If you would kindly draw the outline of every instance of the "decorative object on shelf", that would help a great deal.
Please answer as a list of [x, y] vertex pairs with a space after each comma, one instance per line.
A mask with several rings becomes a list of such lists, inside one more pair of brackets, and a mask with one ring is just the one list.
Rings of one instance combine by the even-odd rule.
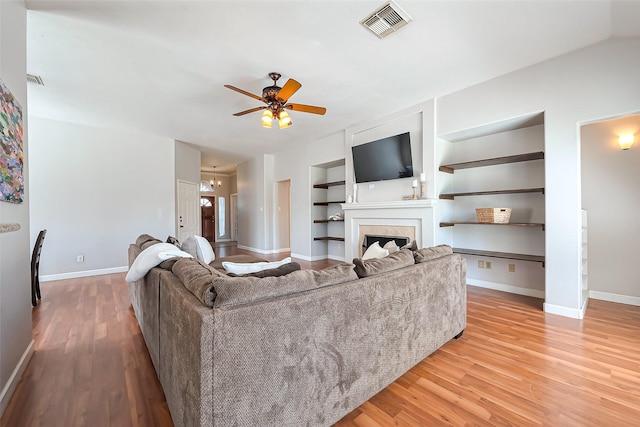
[[619, 145], [622, 150], [628, 150], [634, 143], [635, 138], [634, 134], [627, 134], [623, 135], [619, 135], [618, 141]]
[[263, 88], [262, 96], [255, 95], [231, 85], [224, 85], [225, 87], [255, 99], [263, 102], [267, 105], [235, 113], [234, 116], [241, 116], [246, 114], [263, 110], [262, 119], [262, 127], [271, 128], [274, 118], [278, 120], [279, 128], [283, 129], [289, 127], [292, 123], [290, 116], [286, 110], [290, 110], [323, 115], [326, 113], [327, 108], [300, 104], [287, 103], [288, 99], [301, 88], [301, 84], [293, 79], [289, 79], [282, 88], [277, 85], [277, 80], [281, 77], [281, 73], [273, 72], [268, 75], [273, 81], [273, 85]]
[[413, 195], [412, 193], [411, 200], [416, 200], [418, 199], [417, 194], [417, 180], [413, 180], [412, 185]]
[[512, 208], [475, 208], [478, 222], [483, 223], [492, 223], [505, 224], [509, 223]]
[[353, 204], [353, 199], [352, 195], [349, 195], [347, 198], [347, 203], [351, 204], [352, 202]]
[[353, 203], [357, 203], [357, 193], [358, 187], [357, 183], [354, 183], [353, 186]]
[[22, 203], [24, 195], [23, 152], [23, 123], [21, 106], [9, 89], [5, 86], [4, 82], [0, 79], [0, 114], [2, 118], [0, 123], [0, 200], [13, 203]]
[[335, 214], [330, 216], [329, 215], [329, 220], [334, 221], [342, 221], [344, 220], [344, 216], [342, 212], [339, 212]]
[[426, 174], [423, 172], [421, 172], [420, 175], [421, 190], [420, 191], [420, 199], [424, 199], [425, 197], [425, 190], [426, 178]]

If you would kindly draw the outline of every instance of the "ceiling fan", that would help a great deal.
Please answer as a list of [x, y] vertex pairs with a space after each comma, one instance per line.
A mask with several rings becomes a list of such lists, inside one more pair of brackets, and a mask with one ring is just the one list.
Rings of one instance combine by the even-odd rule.
[[282, 75], [276, 72], [272, 72], [268, 75], [273, 81], [273, 85], [263, 88], [262, 96], [255, 95], [231, 85], [224, 85], [225, 87], [263, 102], [268, 105], [253, 108], [233, 114], [235, 116], [241, 116], [250, 113], [263, 110], [262, 119], [262, 123], [264, 127], [270, 128], [274, 117], [278, 120], [279, 128], [285, 128], [293, 124], [286, 110], [290, 110], [323, 115], [326, 113], [326, 108], [301, 104], [288, 103], [288, 99], [301, 88], [301, 84], [293, 79], [289, 79], [282, 88], [277, 85], [277, 81]]

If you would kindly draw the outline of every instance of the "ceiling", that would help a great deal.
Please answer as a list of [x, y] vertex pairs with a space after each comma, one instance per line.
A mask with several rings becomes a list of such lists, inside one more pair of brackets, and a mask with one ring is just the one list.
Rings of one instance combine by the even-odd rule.
[[[358, 23], [385, 2], [381, 1], [254, 1], [28, 1], [28, 73], [43, 77], [44, 86], [29, 85], [29, 110], [32, 115], [102, 127], [127, 129], [163, 136], [195, 145], [203, 151], [203, 167], [215, 165], [221, 174], [234, 169], [234, 165], [257, 154], [283, 151], [422, 102], [614, 36], [639, 36], [640, 2], [580, 1], [418, 1], [396, 0], [413, 19], [411, 23], [385, 39], [379, 39]], [[264, 104], [223, 87], [227, 83], [258, 95], [271, 81], [267, 74], [273, 70], [282, 74], [281, 84], [294, 77], [303, 87], [291, 97], [291, 102], [327, 107], [326, 116], [291, 111], [294, 125], [286, 129], [262, 129], [259, 112], [236, 118], [231, 114]]]

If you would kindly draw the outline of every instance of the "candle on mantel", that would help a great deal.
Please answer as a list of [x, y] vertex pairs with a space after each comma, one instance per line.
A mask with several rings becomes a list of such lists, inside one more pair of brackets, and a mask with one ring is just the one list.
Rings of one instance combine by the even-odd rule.
[[418, 184], [418, 181], [417, 180], [413, 180], [412, 186], [413, 188], [417, 188]]
[[425, 183], [426, 181], [426, 175], [423, 171], [421, 174], [420, 172], [420, 182]]

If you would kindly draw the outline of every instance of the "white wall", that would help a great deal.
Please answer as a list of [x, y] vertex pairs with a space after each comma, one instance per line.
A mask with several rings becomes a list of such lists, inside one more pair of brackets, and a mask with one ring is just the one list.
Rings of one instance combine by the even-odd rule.
[[430, 102], [423, 105], [415, 106], [394, 114], [386, 118], [366, 123], [347, 129], [345, 137], [345, 146], [346, 180], [347, 195], [352, 195], [355, 178], [353, 170], [353, 164], [352, 147], [365, 143], [410, 131], [412, 157], [414, 177], [358, 184], [357, 197], [357, 202], [381, 201], [402, 200], [403, 196], [410, 196], [412, 192], [412, 182], [424, 171], [431, 177], [434, 172], [425, 170], [423, 157], [424, 147], [432, 147], [432, 145], [425, 145], [425, 136], [423, 132], [423, 108], [429, 108]]
[[[30, 123], [31, 142], [29, 151], [31, 162], [31, 211], [32, 243], [40, 229], [48, 230], [43, 248], [41, 262], [41, 275], [46, 280], [126, 270], [128, 245], [144, 232], [163, 239], [175, 232], [175, 200], [174, 141], [164, 138], [110, 129], [99, 128], [41, 118], [32, 117]], [[84, 255], [84, 263], [76, 263], [76, 255]]]
[[291, 248], [292, 256], [308, 260], [326, 258], [326, 243], [313, 241], [312, 229], [313, 225], [312, 210], [312, 176], [313, 166], [339, 160], [344, 159], [344, 133], [340, 132], [294, 148], [274, 154], [274, 182], [286, 180], [291, 180]]
[[25, 201], [19, 205], [0, 201], [0, 223], [18, 223], [22, 227], [19, 231], [0, 234], [0, 415], [2, 415], [33, 352], [31, 307], [30, 294], [30, 237], [29, 213], [30, 191], [29, 178], [30, 168], [28, 150], [28, 136], [26, 72], [26, 9], [23, 1], [6, 2], [2, 1], [0, 5], [0, 77], [22, 106], [24, 133], [23, 137], [24, 151]]
[[[591, 297], [617, 300], [640, 305], [640, 290], [636, 268], [636, 264], [640, 250], [640, 222], [637, 217], [640, 210], [640, 140], [640, 116], [635, 116], [586, 125], [581, 128], [582, 207], [588, 211], [587, 247], [588, 257], [588, 289]], [[622, 151], [617, 142], [618, 134], [636, 134], [636, 142], [630, 150]]]
[[640, 110], [640, 79], [637, 71], [640, 67], [640, 38], [621, 38], [606, 41], [445, 96], [438, 100], [438, 134], [447, 133], [533, 112], [545, 111], [546, 237], [546, 294], [545, 311], [575, 317], [582, 317], [584, 308], [582, 298], [580, 264], [580, 163], [578, 129], [578, 123]]
[[176, 180], [181, 180], [199, 184], [201, 180], [200, 174], [201, 160], [201, 152], [197, 149], [181, 141], [175, 141], [175, 176]]
[[239, 232], [238, 241], [238, 246], [242, 248], [256, 251], [262, 253], [266, 252], [265, 241], [265, 237], [266, 231], [264, 227], [265, 221], [265, 198], [264, 191], [265, 181], [264, 156], [257, 156], [245, 162], [238, 164], [237, 170], [238, 216], [238, 228]]

